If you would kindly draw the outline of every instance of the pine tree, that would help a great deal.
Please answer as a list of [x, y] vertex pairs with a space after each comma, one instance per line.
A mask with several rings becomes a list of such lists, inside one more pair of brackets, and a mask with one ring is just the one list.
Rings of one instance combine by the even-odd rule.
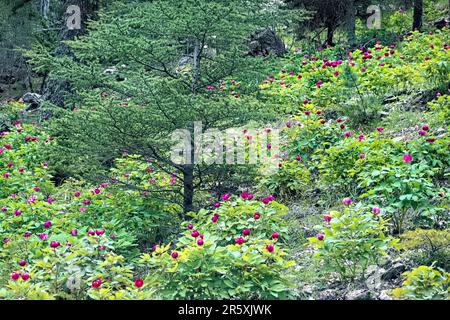
[[73, 160], [109, 164], [124, 151], [157, 160], [165, 165], [167, 171], [177, 176], [183, 183], [182, 193], [184, 212], [194, 210], [194, 191], [209, 181], [217, 185], [217, 176], [234, 169], [224, 165], [210, 166], [189, 163], [180, 165], [172, 162], [169, 153], [171, 146], [170, 135], [175, 130], [184, 129], [193, 134], [194, 121], [202, 121], [204, 131], [212, 128], [221, 129], [244, 124], [251, 120], [273, 119], [273, 115], [249, 95], [226, 94], [220, 90], [219, 82], [233, 75], [248, 79], [252, 85], [240, 89], [252, 91], [259, 83], [252, 71], [262, 59], [248, 56], [248, 40], [250, 35], [261, 28], [272, 26], [276, 7], [269, 1], [229, 0], [155, 0], [117, 3], [100, 13], [100, 19], [91, 24], [88, 35], [78, 40], [66, 42], [73, 54], [69, 56], [50, 58], [46, 55], [34, 57], [33, 62], [40, 68], [50, 68], [52, 77], [69, 80], [74, 94], [65, 102], [72, 103], [75, 110], [53, 109], [54, 114], [63, 113], [64, 117], [54, 122], [54, 132], [61, 144], [64, 154]]

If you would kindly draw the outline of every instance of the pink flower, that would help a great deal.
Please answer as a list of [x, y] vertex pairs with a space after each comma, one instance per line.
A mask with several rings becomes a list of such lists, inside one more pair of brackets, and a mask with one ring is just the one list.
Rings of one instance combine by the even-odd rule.
[[188, 226], [188, 229], [193, 229], [193, 225], [192, 224], [188, 224], [187, 228]]
[[245, 239], [243, 237], [239, 237], [235, 239], [235, 243], [241, 245], [245, 242]]
[[231, 195], [229, 194], [224, 194], [221, 196], [221, 199], [222, 201], [226, 201], [230, 199]]
[[27, 281], [29, 278], [30, 277], [28, 273], [23, 273], [21, 277], [23, 281]]
[[41, 233], [38, 235], [40, 239], [44, 241], [48, 239], [49, 237], [49, 235], [45, 233]]
[[360, 159], [365, 159], [365, 154], [363, 153], [361, 154], [360, 155]]
[[317, 234], [316, 238], [320, 241], [324, 240], [324, 235], [322, 233], [318, 233], [320, 234]]
[[34, 186], [34, 191], [38, 192], [42, 189], [40, 187], [36, 186], [35, 188]]
[[260, 219], [260, 215], [257, 211], [255, 214], [254, 212], [254, 219], [256, 220]]
[[198, 239], [197, 241], [197, 245], [200, 246], [201, 246], [205, 243], [204, 242], [202, 239]]
[[47, 199], [48, 204], [49, 203], [50, 203], [54, 202], [54, 198], [50, 197]]
[[72, 229], [70, 232], [71, 235], [73, 236], [77, 236], [78, 232], [77, 229]]
[[10, 276], [13, 281], [15, 281], [19, 279], [20, 275], [18, 272], [12, 272]]
[[344, 137], [350, 137], [351, 136], [351, 132], [350, 131], [346, 131], [345, 133], [344, 131]]
[[80, 197], [81, 193], [80, 191], [76, 191], [74, 194], [75, 197]]
[[191, 234], [191, 236], [195, 238], [199, 236], [199, 232], [196, 230], [194, 230]]
[[413, 161], [413, 159], [412, 155], [408, 154], [405, 154], [403, 157], [404, 162], [409, 163]]
[[250, 229], [246, 228], [245, 229], [244, 228], [242, 232], [243, 234], [244, 235], [249, 235], [250, 233]]
[[219, 215], [217, 214], [215, 214], [211, 219], [212, 222], [214, 223], [218, 221]]
[[176, 251], [173, 251], [171, 255], [171, 256], [173, 259], [177, 259], [179, 255]]
[[4, 179], [5, 178], [9, 178], [10, 174], [7, 172], [3, 174]]
[[352, 199], [348, 197], [347, 197], [343, 199], [342, 202], [343, 204], [348, 206], [349, 205], [352, 203]]
[[2, 206], [1, 209], [2, 213], [3, 212], [7, 211], [7, 207], [6, 206]]
[[375, 214], [380, 214], [380, 208], [376, 206], [375, 206], [373, 207], [372, 208], [372, 213]]
[[43, 223], [43, 227], [47, 229], [51, 227], [52, 226], [52, 222], [49, 220]]
[[216, 208], [220, 207], [220, 202], [216, 202], [212, 205]]
[[360, 142], [364, 140], [365, 139], [364, 135], [360, 135], [359, 134], [358, 139]]
[[96, 235], [103, 235], [105, 232], [105, 230], [99, 229], [98, 229], [95, 231]]
[[422, 130], [427, 131], [429, 130], [429, 126], [427, 125], [423, 125], [422, 128]]
[[86, 211], [86, 208], [82, 207], [78, 210], [83, 213], [84, 212]]
[[385, 131], [384, 130], [384, 128], [380, 127], [378, 127], [375, 129], [379, 132]]
[[330, 222], [332, 218], [331, 215], [324, 215], [324, 219], [326, 222]]
[[272, 238], [274, 239], [278, 239], [279, 238], [279, 234], [277, 232], [273, 232], [272, 234]]
[[20, 216], [22, 213], [22, 211], [18, 209], [14, 211], [14, 215], [16, 216]]
[[266, 246], [266, 250], [269, 252], [273, 252], [274, 250], [274, 245], [270, 244]]
[[421, 137], [422, 136], [426, 135], [426, 132], [423, 130], [419, 130], [418, 133]]

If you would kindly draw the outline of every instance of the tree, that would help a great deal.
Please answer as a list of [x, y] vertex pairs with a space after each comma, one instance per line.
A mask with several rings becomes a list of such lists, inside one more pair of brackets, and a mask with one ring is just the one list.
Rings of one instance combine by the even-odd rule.
[[[208, 182], [217, 187], [220, 175], [226, 175], [236, 168], [223, 165], [209, 166], [198, 163], [177, 164], [172, 161], [170, 155], [172, 144], [170, 137], [173, 130], [184, 129], [194, 135], [194, 121], [201, 121], [204, 129], [223, 129], [244, 124], [251, 120], [273, 120], [273, 114], [249, 95], [228, 92], [220, 82], [233, 75], [249, 80], [252, 85], [239, 88], [243, 93], [254, 90], [258, 82], [253, 71], [263, 58], [253, 58], [248, 55], [248, 40], [251, 33], [271, 24], [276, 8], [268, 1], [230, 0], [155, 0], [151, 1], [133, 1], [126, 4], [118, 3], [100, 13], [100, 19], [91, 24], [88, 35], [78, 40], [66, 42], [74, 55], [48, 59], [45, 55], [34, 57], [33, 62], [40, 68], [48, 68], [55, 79], [67, 79], [75, 92], [67, 101], [77, 107], [74, 111], [61, 108], [52, 109], [55, 114], [65, 114], [53, 123], [54, 135], [58, 137], [62, 151], [66, 156], [64, 165], [73, 164], [73, 158], [87, 167], [94, 162], [108, 165], [124, 152], [141, 155], [147, 160], [158, 161], [163, 169], [181, 181], [181, 188], [173, 192], [181, 192], [184, 212], [194, 210], [194, 190], [201, 190]], [[237, 91], [238, 85], [232, 85], [233, 89]], [[192, 142], [192, 148], [199, 147]]]
[[414, 0], [413, 7], [414, 7], [413, 16], [413, 27], [412, 25], [413, 30], [421, 30], [423, 22], [423, 0]]
[[326, 30], [326, 38], [325, 45], [332, 46], [334, 45], [334, 34], [338, 27], [344, 25], [347, 31], [349, 43], [353, 45], [356, 40], [355, 30], [355, 26], [357, 11], [357, 6], [367, 2], [364, 0], [313, 0], [285, 0], [285, 2], [295, 8], [301, 7], [313, 13], [312, 17], [306, 24], [302, 22], [301, 25], [307, 27], [311, 30], [315, 30], [323, 28]]

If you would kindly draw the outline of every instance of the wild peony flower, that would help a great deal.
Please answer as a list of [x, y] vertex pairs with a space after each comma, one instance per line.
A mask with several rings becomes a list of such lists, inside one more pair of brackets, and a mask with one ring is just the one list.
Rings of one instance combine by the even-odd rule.
[[321, 233], [320, 233], [316, 235], [316, 238], [320, 241], [324, 240], [324, 235]]
[[352, 199], [348, 197], [347, 197], [343, 199], [342, 202], [343, 204], [348, 206], [352, 203]]
[[177, 259], [179, 255], [176, 251], [174, 251], [171, 253], [171, 257], [174, 259]]
[[200, 246], [202, 246], [204, 243], [203, 239], [198, 239], [197, 241], [197, 245]]
[[98, 280], [94, 280], [91, 285], [92, 285], [92, 287], [96, 289], [100, 287], [102, 284], [102, 280], [100, 279], [96, 279]]
[[279, 234], [277, 232], [273, 232], [272, 234], [272, 238], [274, 239], [278, 239], [279, 238]]
[[244, 235], [249, 235], [250, 233], [250, 229], [246, 228], [245, 229], [244, 228], [242, 232], [243, 234]]
[[412, 155], [408, 154], [405, 154], [403, 157], [404, 162], [409, 163], [413, 161], [413, 159]]
[[221, 196], [221, 200], [224, 201], [226, 201], [230, 199], [231, 197], [231, 195], [229, 194], [224, 194]]
[[27, 281], [30, 277], [28, 273], [23, 273], [21, 276], [21, 277], [23, 281]]
[[71, 230], [70, 233], [72, 236], [77, 236], [78, 234], [77, 228], [76, 230], [75, 228]]
[[360, 155], [360, 159], [365, 159], [365, 157], [366, 157], [364, 153], [361, 153]]
[[343, 136], [344, 134], [344, 137], [350, 137], [352, 135], [350, 131], [345, 131], [347, 132], [344, 132]]
[[53, 203], [54, 202], [54, 198], [50, 197], [47, 199], [48, 204], [49, 203]]
[[324, 215], [324, 219], [326, 222], [330, 222], [332, 220], [332, 216], [330, 215]]
[[48, 239], [49, 237], [49, 235], [45, 233], [41, 233], [38, 235], [40, 239], [44, 241]]
[[422, 130], [427, 131], [429, 130], [429, 126], [427, 125], [423, 125], [422, 128]]
[[256, 220], [260, 219], [260, 213], [256, 212], [255, 214], [254, 212], [254, 219]]
[[375, 129], [379, 132], [383, 132], [384, 130], [384, 128], [382, 127], [378, 127]]
[[269, 252], [273, 252], [274, 250], [274, 245], [270, 244], [266, 246], [266, 250]]
[[20, 216], [22, 213], [22, 211], [18, 209], [14, 211], [14, 215], [16, 216]]
[[421, 137], [422, 136], [426, 135], [426, 132], [423, 130], [419, 130], [418, 133]]
[[49, 220], [45, 222], [44, 221], [43, 226], [44, 228], [48, 229], [52, 226], [52, 222]]
[[375, 206], [373, 207], [372, 208], [372, 213], [375, 214], [380, 214], [380, 212], [381, 212], [379, 207]]
[[50, 246], [50, 247], [55, 248], [59, 247], [60, 245], [61, 244], [57, 241], [51, 241]]
[[141, 279], [136, 279], [134, 283], [137, 288], [141, 288], [144, 284], [144, 281]]
[[243, 237], [239, 237], [235, 239], [235, 243], [241, 245], [245, 242], [245, 239]]
[[194, 230], [191, 234], [191, 236], [195, 238], [199, 236], [199, 232], [196, 230]]

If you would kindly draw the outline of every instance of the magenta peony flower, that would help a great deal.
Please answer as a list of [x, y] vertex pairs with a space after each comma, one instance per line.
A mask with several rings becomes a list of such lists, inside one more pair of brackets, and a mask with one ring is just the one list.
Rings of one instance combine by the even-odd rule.
[[243, 237], [239, 237], [235, 239], [235, 243], [241, 245], [245, 242], [245, 239]]
[[412, 155], [408, 154], [405, 154], [403, 157], [404, 162], [409, 163], [413, 161], [413, 159]]
[[372, 213], [375, 214], [380, 214], [380, 208], [376, 206], [375, 206], [373, 207], [372, 208]]
[[43, 226], [44, 228], [48, 229], [52, 226], [52, 222], [49, 220], [45, 222], [44, 221]]
[[221, 196], [221, 200], [224, 201], [226, 201], [230, 199], [231, 197], [231, 195], [229, 194], [224, 194]]
[[326, 222], [330, 222], [332, 218], [331, 215], [324, 215], [324, 219]]
[[360, 159], [365, 159], [365, 154], [363, 153], [361, 154], [360, 155]]
[[176, 251], [173, 251], [171, 255], [171, 256], [173, 259], [177, 259], [179, 255]]
[[352, 203], [352, 199], [348, 197], [347, 197], [343, 199], [342, 202], [343, 204], [348, 206], [349, 205]]
[[320, 241], [324, 240], [324, 235], [322, 233], [318, 233], [320, 234], [317, 234], [316, 238]]
[[244, 228], [242, 232], [243, 234], [244, 235], [249, 235], [250, 233], [250, 229], [246, 228], [245, 229]]
[[266, 246], [266, 250], [269, 252], [273, 252], [274, 250], [274, 245], [270, 244]]
[[350, 131], [345, 131], [347, 132], [344, 132], [343, 136], [344, 134], [344, 137], [350, 137], [352, 135]]
[[423, 130], [419, 130], [418, 133], [421, 137], [422, 136], [426, 135], [426, 132]]
[[49, 235], [45, 233], [41, 233], [38, 235], [40, 239], [45, 241], [46, 240], [49, 238]]

